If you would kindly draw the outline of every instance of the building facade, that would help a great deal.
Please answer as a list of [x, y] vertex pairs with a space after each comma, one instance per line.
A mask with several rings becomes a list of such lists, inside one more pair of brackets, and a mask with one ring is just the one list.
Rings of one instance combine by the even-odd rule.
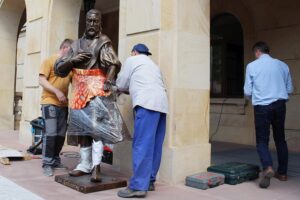
[[[300, 49], [299, 45], [300, 21], [298, 10], [300, 3], [292, 0], [283, 1], [279, 0], [185, 0], [96, 0], [95, 7], [103, 12], [103, 32], [111, 38], [122, 63], [129, 56], [132, 46], [137, 43], [146, 43], [153, 53], [152, 58], [161, 68], [167, 86], [170, 108], [167, 125], [167, 133], [164, 145], [162, 164], [159, 176], [161, 180], [174, 183], [183, 181], [186, 175], [205, 170], [210, 165], [211, 147], [210, 141], [220, 141], [251, 145], [255, 145], [255, 137], [252, 106], [250, 102], [245, 101], [241, 90], [243, 83], [246, 64], [253, 59], [251, 48], [255, 41], [263, 40], [270, 44], [272, 55], [289, 64], [293, 79], [295, 90], [288, 103], [287, 116], [287, 139], [291, 150], [300, 151], [298, 144], [300, 140], [300, 108], [299, 104], [300, 72]], [[30, 121], [40, 115], [40, 98], [41, 88], [38, 84], [38, 75], [40, 64], [44, 58], [56, 52], [61, 41], [65, 38], [75, 39], [81, 36], [84, 24], [83, 0], [0, 0], [0, 43], [2, 47], [0, 55], [0, 93], [0, 129], [7, 130], [15, 129], [16, 113], [20, 114], [16, 96], [22, 96], [22, 115], [20, 125], [20, 141], [26, 144], [31, 144]], [[131, 143], [128, 141], [115, 146], [113, 167], [117, 170], [127, 173], [131, 172]], [[119, 107], [130, 130], [134, 129], [130, 98], [124, 95], [118, 98]]]

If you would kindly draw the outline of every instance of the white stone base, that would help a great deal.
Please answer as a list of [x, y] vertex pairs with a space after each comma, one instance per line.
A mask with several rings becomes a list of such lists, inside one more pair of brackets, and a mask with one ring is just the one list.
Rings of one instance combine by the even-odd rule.
[[131, 175], [132, 173], [132, 142], [130, 141], [126, 141], [119, 144], [114, 145], [113, 150], [113, 169], [127, 175]]
[[[170, 183], [174, 184], [184, 182], [186, 176], [199, 172], [205, 171], [210, 164], [211, 160], [210, 156], [211, 154], [211, 145], [209, 143], [205, 144], [193, 145], [185, 147], [174, 147], [170, 148], [168, 147], [164, 147], [162, 160], [160, 170], [157, 178], [161, 181]], [[131, 142], [124, 142], [114, 146], [113, 165], [113, 169], [127, 175], [132, 175], [132, 155]]]
[[14, 130], [14, 115], [11, 115], [7, 116], [1, 116], [0, 119], [0, 130]]
[[159, 180], [169, 183], [174, 184], [184, 182], [186, 176], [199, 172], [206, 171], [211, 162], [211, 145], [208, 143], [204, 144], [194, 145], [183, 147], [170, 147], [172, 148], [165, 147], [163, 151], [163, 156], [159, 174]]

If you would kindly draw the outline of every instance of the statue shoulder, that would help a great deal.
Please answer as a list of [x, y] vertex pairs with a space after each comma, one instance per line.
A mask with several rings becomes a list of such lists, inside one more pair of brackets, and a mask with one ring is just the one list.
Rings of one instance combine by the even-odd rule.
[[102, 42], [103, 43], [111, 42], [110, 38], [106, 35], [105, 34], [101, 34], [99, 38]]

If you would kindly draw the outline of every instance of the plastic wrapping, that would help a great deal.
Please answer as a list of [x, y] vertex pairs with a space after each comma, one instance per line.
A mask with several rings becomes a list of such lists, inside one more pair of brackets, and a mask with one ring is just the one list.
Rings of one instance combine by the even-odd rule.
[[103, 97], [97, 96], [91, 100], [87, 105], [87, 106], [81, 109], [70, 109], [69, 120], [69, 124], [67, 133], [68, 135], [83, 136], [89, 136], [96, 140], [101, 140], [105, 143], [110, 144], [114, 144], [120, 142], [124, 140], [127, 129], [124, 123], [116, 102], [114, 100], [112, 96], [108, 97]]

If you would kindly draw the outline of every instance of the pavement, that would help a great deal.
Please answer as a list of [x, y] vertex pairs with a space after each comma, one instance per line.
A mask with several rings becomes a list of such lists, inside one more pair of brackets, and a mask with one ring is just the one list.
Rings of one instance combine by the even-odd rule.
[[[118, 189], [104, 191], [87, 194], [83, 194], [55, 182], [53, 177], [47, 177], [43, 176], [41, 166], [41, 159], [35, 159], [27, 161], [13, 161], [11, 165], [5, 166], [0, 164], [0, 200], [25, 200], [29, 199], [33, 200], [37, 199], [56, 200], [64, 199], [65, 200], [75, 200], [79, 199], [92, 200], [113, 200], [118, 199], [117, 194]], [[300, 179], [292, 175], [287, 182], [281, 182], [276, 179], [272, 179], [271, 186], [267, 189], [260, 189], [258, 186], [258, 180], [244, 183], [233, 186], [224, 184], [218, 187], [206, 190], [201, 190], [188, 187], [181, 183], [174, 185], [162, 182], [158, 182], [156, 186], [156, 191], [152, 192], [148, 192], [147, 199], [154, 200], [166, 200], [170, 199], [183, 200], [203, 199], [218, 200], [300, 200]], [[221, 159], [225, 161], [230, 158], [234, 158], [234, 151], [237, 157], [243, 157], [243, 161], [251, 163], [251, 160], [247, 160], [247, 152], [239, 153], [239, 149], [245, 149], [241, 146], [233, 149], [231, 144], [227, 149], [225, 144], [217, 151], [213, 151], [212, 161], [217, 163]], [[18, 132], [14, 131], [0, 131], [0, 145], [6, 146], [20, 150], [25, 151], [27, 147], [18, 142]], [[78, 148], [66, 146], [63, 150], [62, 163], [71, 169], [74, 168], [79, 159], [77, 156]], [[103, 165], [103, 172], [114, 173], [120, 177], [129, 178], [126, 176], [113, 171], [110, 165]], [[57, 170], [55, 175], [68, 173], [66, 170]], [[221, 152], [224, 152], [227, 157], [222, 157]], [[214, 153], [217, 153], [215, 160]], [[231, 150], [231, 154], [227, 153]]]

